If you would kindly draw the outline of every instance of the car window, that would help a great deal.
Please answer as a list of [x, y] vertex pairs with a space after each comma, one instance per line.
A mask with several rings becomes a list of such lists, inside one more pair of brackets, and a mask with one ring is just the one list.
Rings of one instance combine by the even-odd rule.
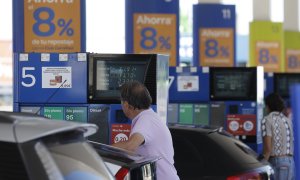
[[247, 146], [233, 138], [227, 135], [220, 134], [217, 132], [213, 133], [209, 133], [209, 131], [205, 131], [199, 132], [196, 130], [174, 129], [170, 129], [172, 135], [173, 143], [175, 154], [174, 158], [175, 162], [175, 167], [180, 170], [178, 171], [179, 177], [182, 173], [184, 176], [182, 177], [198, 177], [214, 175], [223, 175], [229, 172], [238, 172], [246, 169], [250, 167], [250, 166], [254, 168], [260, 165], [256, 158], [252, 153], [252, 151], [247, 149]]
[[61, 171], [65, 179], [70, 180], [76, 180], [80, 177], [86, 177], [83, 179], [88, 180], [100, 179], [109, 180], [114, 178], [104, 163], [102, 159], [95, 151], [85, 140], [82, 133], [77, 134], [75, 133], [70, 134], [66, 134], [60, 135], [59, 140], [55, 142], [53, 137], [46, 140], [45, 139], [45, 143], [54, 159], [57, 165]]
[[0, 142], [0, 179], [10, 180], [12, 179], [16, 179], [29, 180], [29, 178], [24, 165], [20, 152], [16, 143], [2, 142]]

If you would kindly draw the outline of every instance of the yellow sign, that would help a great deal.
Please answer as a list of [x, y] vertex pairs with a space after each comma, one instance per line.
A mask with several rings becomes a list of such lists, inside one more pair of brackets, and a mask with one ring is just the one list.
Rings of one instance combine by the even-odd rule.
[[257, 66], [263, 66], [265, 72], [280, 72], [280, 64], [281, 50], [281, 46], [279, 42], [277, 41], [257, 41], [255, 45], [256, 46], [255, 55], [255, 59]]
[[287, 49], [285, 55], [286, 53], [285, 63], [286, 61], [286, 72], [288, 72], [299, 73], [300, 71], [300, 49]]
[[201, 28], [199, 31], [199, 43], [200, 41], [199, 52], [200, 52], [199, 61], [201, 66], [214, 66], [233, 67], [234, 65], [234, 38], [233, 29], [231, 28]]
[[136, 13], [134, 16], [134, 53], [144, 53], [148, 54], [153, 53], [168, 54], [170, 57], [169, 66], [176, 66], [176, 51], [177, 47], [176, 36], [176, 15], [168, 14], [145, 14]]
[[70, 0], [48, 1], [28, 0], [24, 0], [24, 46], [25, 52], [81, 52], [81, 21], [80, 0]]

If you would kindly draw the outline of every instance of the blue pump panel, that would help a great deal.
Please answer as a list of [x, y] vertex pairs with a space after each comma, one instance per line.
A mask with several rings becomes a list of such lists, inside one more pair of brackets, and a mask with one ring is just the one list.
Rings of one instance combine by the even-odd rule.
[[[290, 89], [291, 98], [290, 100], [291, 102], [293, 115], [292, 119], [294, 134], [294, 153], [295, 167], [299, 167], [296, 169], [299, 169], [300, 165], [300, 157], [299, 153], [300, 147], [300, 124], [300, 110], [299, 112], [300, 106], [300, 84], [294, 84]], [[296, 179], [299, 180], [300, 180], [300, 171], [295, 171]]]
[[169, 70], [169, 79], [170, 83], [169, 94], [169, 102], [172, 103], [191, 103], [208, 102], [209, 100], [209, 68], [207, 67], [170, 67]]
[[14, 92], [15, 97], [14, 101], [18, 103], [87, 103], [87, 54], [85, 53], [57, 54], [59, 53], [37, 53], [21, 54], [15, 53], [15, 60], [16, 69], [15, 76], [15, 84], [17, 89]]

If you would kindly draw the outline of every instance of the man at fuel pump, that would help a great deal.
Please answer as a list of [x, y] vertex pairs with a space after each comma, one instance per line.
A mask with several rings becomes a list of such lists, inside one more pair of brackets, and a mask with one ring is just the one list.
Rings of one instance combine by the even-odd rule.
[[128, 141], [120, 142], [113, 144], [113, 146], [125, 149], [131, 151], [135, 152], [144, 156], [158, 156], [162, 158], [156, 162], [156, 168], [157, 180], [175, 180], [179, 179], [177, 172], [174, 166], [174, 152], [172, 138], [169, 130], [167, 126], [152, 109], [150, 106], [152, 102], [152, 99], [148, 90], [144, 85], [137, 81], [133, 81], [125, 83], [121, 87], [121, 100], [122, 108], [124, 113], [128, 118], [132, 120], [131, 131]]
[[284, 100], [276, 93], [272, 93], [265, 98], [265, 103], [267, 110], [269, 114], [262, 120], [262, 125], [263, 147], [263, 158], [271, 163], [275, 172], [275, 180], [290, 180], [295, 179], [294, 173], [295, 167], [293, 157], [294, 149], [293, 134], [293, 130], [291, 120], [284, 114], [285, 108]]

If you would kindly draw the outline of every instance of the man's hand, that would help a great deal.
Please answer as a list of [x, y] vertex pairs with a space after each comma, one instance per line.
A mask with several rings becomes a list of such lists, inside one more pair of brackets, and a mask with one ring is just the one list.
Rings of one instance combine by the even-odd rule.
[[140, 133], [135, 133], [131, 135], [128, 141], [124, 141], [113, 144], [112, 145], [112, 146], [124, 149], [130, 151], [135, 152], [138, 147], [143, 144], [145, 139], [144, 138]]

